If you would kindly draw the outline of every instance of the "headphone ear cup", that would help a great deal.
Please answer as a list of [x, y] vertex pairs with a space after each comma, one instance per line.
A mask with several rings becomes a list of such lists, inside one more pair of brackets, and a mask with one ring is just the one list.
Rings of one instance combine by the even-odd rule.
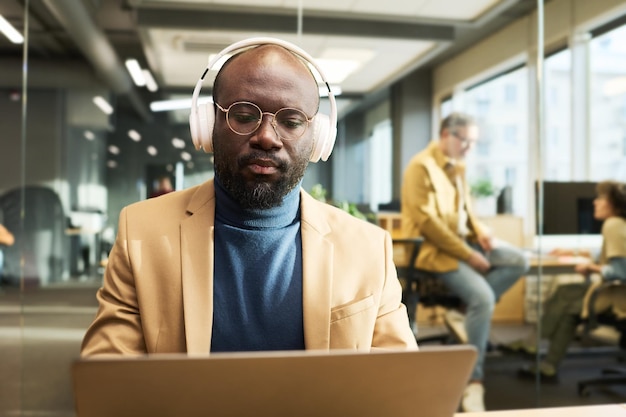
[[314, 145], [310, 160], [312, 162], [317, 162], [321, 159], [325, 162], [331, 154], [335, 140], [335, 136], [330, 127], [330, 121], [328, 116], [324, 114], [318, 113], [314, 118], [312, 124]]
[[198, 121], [197, 125], [198, 137], [197, 143], [194, 141], [197, 150], [200, 146], [206, 153], [212, 153], [213, 149], [212, 136], [215, 118], [213, 105], [211, 103], [207, 104], [201, 104], [197, 106]]
[[193, 144], [196, 150], [200, 150], [201, 145], [199, 139], [199, 130], [198, 111], [197, 107], [191, 110], [189, 118], [190, 132]]

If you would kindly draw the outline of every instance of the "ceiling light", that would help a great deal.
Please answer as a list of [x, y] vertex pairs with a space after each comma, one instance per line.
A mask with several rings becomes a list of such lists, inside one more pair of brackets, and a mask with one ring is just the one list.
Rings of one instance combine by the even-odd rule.
[[[190, 109], [191, 107], [192, 98], [190, 96], [189, 98], [158, 101], [150, 102], [150, 109], [154, 112], [167, 111], [183, 109]], [[212, 101], [212, 96], [207, 96], [203, 97], [198, 97], [198, 104], [205, 104]]]
[[88, 130], [85, 130], [84, 132], [84, 136], [86, 139], [91, 141], [95, 139], [95, 135], [92, 131]]
[[[232, 55], [233, 54], [225, 54], [214, 64], [211, 66], [210, 70], [213, 71], [217, 72], [223, 65]], [[208, 60], [210, 62], [218, 55], [216, 54], [210, 54]]]
[[132, 129], [128, 131], [128, 135], [133, 141], [138, 142], [141, 140], [141, 136], [136, 130]]
[[0, 30], [12, 43], [19, 44], [23, 44], [24, 40], [23, 36], [0, 14]]
[[[329, 87], [331, 91], [335, 97], [340, 95], [342, 94], [342, 90], [340, 86], [338, 85], [333, 85]], [[319, 93], [320, 97], [327, 97], [328, 95], [328, 87], [324, 85], [319, 87]]]
[[112, 107], [103, 97], [99, 96], [95, 96], [93, 99], [94, 104], [100, 108], [100, 110], [104, 112], [105, 114], [110, 115], [114, 112]]
[[137, 60], [135, 59], [127, 59], [125, 62], [126, 67], [131, 76], [136, 86], [142, 87], [146, 85], [146, 80], [144, 76], [143, 72]]
[[142, 71], [146, 84], [147, 89], [152, 92], [154, 92], [158, 91], [158, 85], [155, 80], [151, 73], [148, 69], [143, 69]]
[[148, 154], [150, 154], [152, 156], [156, 156], [158, 153], [157, 149], [153, 146], [148, 146], [147, 149]]
[[188, 169], [192, 169], [194, 168], [194, 164], [193, 161], [188, 161], [186, 165]]
[[362, 65], [360, 61], [341, 59], [316, 59], [316, 63], [319, 65], [326, 77], [329, 83], [338, 84], [344, 81], [349, 75], [357, 70]]
[[177, 137], [173, 138], [171, 142], [174, 147], [178, 149], [182, 149], [185, 148], [185, 141], [179, 138], [175, 138]]
[[181, 151], [181, 159], [183, 159], [185, 161], [190, 161], [192, 157], [190, 156], [192, 155], [187, 152], [183, 151], [182, 153]]
[[113, 160], [108, 160], [107, 163], [107, 167], [112, 168], [112, 169], [117, 167], [117, 162]]
[[114, 145], [110, 145], [108, 148], [108, 150], [111, 154], [118, 155], [120, 152], [120, 148]]

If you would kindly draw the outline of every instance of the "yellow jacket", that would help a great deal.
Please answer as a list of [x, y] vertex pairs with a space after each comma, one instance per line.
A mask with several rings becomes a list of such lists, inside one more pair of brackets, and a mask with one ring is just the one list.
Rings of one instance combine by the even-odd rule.
[[[213, 316], [213, 236], [215, 208], [215, 188], [212, 180], [199, 186], [133, 204], [123, 209], [120, 215], [118, 234], [104, 275], [102, 288], [98, 292], [99, 310], [83, 341], [81, 355], [86, 356], [99, 354], [192, 353], [210, 353]], [[303, 296], [304, 337], [306, 349], [326, 350], [331, 349], [416, 348], [415, 338], [409, 326], [406, 308], [401, 302], [401, 287], [397, 278], [390, 235], [382, 229], [349, 215], [341, 210], [315, 200], [305, 192], [301, 190], [301, 224], [303, 271]]]
[[[467, 260], [472, 252], [472, 248], [457, 233], [458, 220], [457, 191], [444, 169], [449, 161], [439, 147], [439, 141], [432, 141], [426, 148], [411, 159], [404, 173], [401, 196], [402, 228], [404, 237], [424, 237], [424, 242], [420, 250], [416, 264], [418, 268], [439, 272], [447, 272], [458, 268], [458, 260]], [[469, 188], [465, 180], [465, 166], [458, 162], [454, 168], [462, 180], [465, 198], [465, 206], [468, 216], [469, 239], [485, 233], [486, 228], [478, 222], [472, 210]]]

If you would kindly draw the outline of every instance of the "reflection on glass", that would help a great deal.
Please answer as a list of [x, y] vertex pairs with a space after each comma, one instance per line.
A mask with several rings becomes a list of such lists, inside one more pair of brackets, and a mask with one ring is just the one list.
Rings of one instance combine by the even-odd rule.
[[591, 117], [590, 128], [590, 169], [591, 179], [599, 181], [610, 179], [626, 180], [626, 24], [616, 29], [595, 38], [590, 43], [590, 113]]

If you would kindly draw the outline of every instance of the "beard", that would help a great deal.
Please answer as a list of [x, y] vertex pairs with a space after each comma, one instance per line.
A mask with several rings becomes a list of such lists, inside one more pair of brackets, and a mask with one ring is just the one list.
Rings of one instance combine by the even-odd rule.
[[[268, 209], [279, 206], [283, 201], [284, 197], [300, 183], [308, 164], [308, 159], [301, 158], [290, 164], [277, 158], [271, 154], [261, 151], [256, 151], [240, 157], [229, 157], [227, 152], [223, 152], [218, 145], [214, 148], [215, 172], [222, 185], [234, 200], [244, 209]], [[270, 180], [264, 175], [256, 175], [251, 179], [243, 176], [240, 171], [247, 165], [249, 161], [258, 158], [267, 158], [273, 160], [280, 174], [278, 180]]]

